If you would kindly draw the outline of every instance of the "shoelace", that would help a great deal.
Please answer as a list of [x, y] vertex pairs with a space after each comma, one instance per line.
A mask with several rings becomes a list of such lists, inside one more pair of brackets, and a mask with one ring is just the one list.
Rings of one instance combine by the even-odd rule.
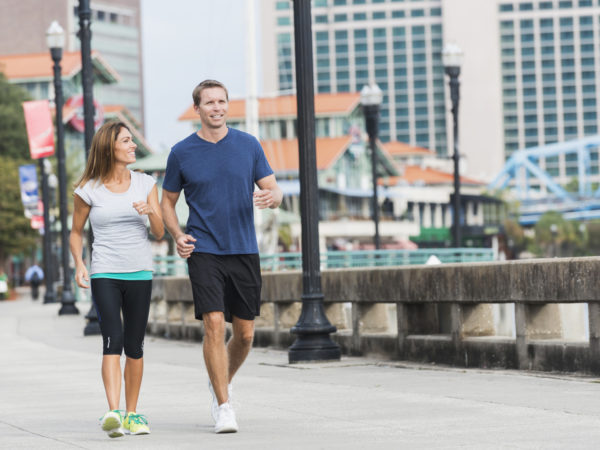
[[147, 425], [148, 423], [146, 417], [140, 414], [130, 414], [127, 416], [131, 422], [142, 425]]

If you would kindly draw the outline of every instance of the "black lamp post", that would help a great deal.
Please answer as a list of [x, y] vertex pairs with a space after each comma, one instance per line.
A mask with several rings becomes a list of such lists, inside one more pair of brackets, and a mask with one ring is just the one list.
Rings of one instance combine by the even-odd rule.
[[302, 257], [303, 281], [302, 308], [300, 318], [290, 331], [298, 337], [289, 349], [289, 363], [331, 360], [339, 360], [341, 356], [340, 346], [331, 340], [330, 333], [336, 332], [336, 327], [331, 324], [324, 313], [320, 266], [318, 218], [318, 200], [315, 135], [312, 41], [310, 0], [293, 0], [297, 95], [300, 193], [302, 236]]
[[374, 228], [374, 243], [375, 249], [380, 249], [379, 220], [379, 211], [377, 189], [377, 162], [378, 160], [376, 151], [379, 125], [379, 112], [383, 97], [383, 93], [376, 83], [362, 87], [360, 95], [360, 99], [365, 116], [367, 134], [368, 134], [371, 153], [372, 179], [373, 187], [372, 205]]
[[[86, 162], [88, 158], [95, 129], [94, 122], [93, 87], [93, 69], [91, 55], [91, 12], [89, 0], [80, 0], [78, 8], [79, 22], [80, 29], [78, 35], [80, 40], [82, 67], [82, 79], [84, 118], [84, 125], [85, 129], [84, 136]], [[92, 301], [89, 311], [85, 316], [88, 321], [84, 329], [84, 336], [101, 334], [97, 313]], [[88, 250], [91, 259], [93, 236], [93, 232], [90, 224], [89, 226], [88, 239]]]
[[453, 150], [454, 172], [454, 187], [453, 210], [453, 246], [457, 248], [461, 247], [461, 214], [460, 191], [459, 150], [458, 127], [459, 87], [460, 83], [458, 79], [460, 74], [463, 52], [456, 44], [450, 44], [446, 45], [442, 53], [445, 72], [449, 77], [450, 96], [452, 104], [453, 126]]
[[43, 219], [44, 223], [43, 248], [44, 278], [46, 288], [43, 303], [56, 303], [56, 294], [54, 290], [54, 281], [52, 263], [52, 235], [49, 211], [51, 205], [49, 183], [48, 177], [50, 162], [45, 158], [40, 158], [39, 161], [40, 170], [42, 174]]
[[72, 314], [78, 314], [79, 311], [75, 305], [75, 298], [72, 292], [71, 283], [71, 278], [69, 248], [69, 241], [67, 219], [68, 214], [66, 186], [66, 174], [64, 140], [64, 128], [62, 120], [63, 97], [61, 69], [60, 64], [64, 42], [64, 31], [56, 21], [53, 21], [47, 32], [47, 42], [54, 65], [55, 112], [57, 141], [57, 152], [59, 187], [59, 199], [61, 230], [61, 237], [63, 276], [63, 287], [61, 299], [62, 306], [59, 311], [59, 315]]

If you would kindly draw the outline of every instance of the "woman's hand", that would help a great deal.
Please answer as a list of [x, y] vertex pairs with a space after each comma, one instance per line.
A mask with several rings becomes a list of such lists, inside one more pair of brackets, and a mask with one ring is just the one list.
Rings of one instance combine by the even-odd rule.
[[135, 208], [139, 215], [149, 215], [154, 214], [154, 210], [153, 209], [147, 202], [143, 201], [133, 202], [133, 207]]
[[75, 279], [78, 286], [85, 289], [89, 288], [89, 284], [86, 284], [86, 282], [89, 282], [89, 277], [87, 268], [84, 265], [80, 265], [76, 267], [75, 274]]

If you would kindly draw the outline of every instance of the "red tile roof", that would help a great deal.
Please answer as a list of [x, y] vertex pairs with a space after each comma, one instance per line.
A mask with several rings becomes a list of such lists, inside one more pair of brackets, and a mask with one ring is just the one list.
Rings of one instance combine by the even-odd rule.
[[[278, 140], [260, 141], [268, 161], [272, 169], [276, 172], [295, 171], [299, 171], [299, 152], [297, 139], [289, 139], [285, 140]], [[350, 135], [338, 138], [316, 138], [316, 158], [317, 170], [321, 170], [329, 168], [344, 152], [348, 148], [352, 141]]]
[[[428, 168], [422, 168], [421, 166], [407, 165], [404, 167], [404, 171], [403, 175], [396, 177], [391, 177], [384, 179], [379, 179], [377, 184], [392, 186], [397, 184], [402, 181], [410, 183], [413, 183], [421, 181], [427, 185], [438, 184], [449, 184], [453, 183], [454, 177], [452, 173], [447, 173], [436, 169]], [[460, 178], [461, 184], [470, 185], [483, 185], [486, 183], [470, 178], [461, 176]]]
[[[358, 106], [360, 100], [360, 93], [338, 93], [334, 94], [315, 94], [315, 116], [349, 114]], [[296, 117], [297, 113], [296, 95], [289, 95], [269, 98], [258, 98], [260, 119], [271, 118]], [[229, 101], [229, 111], [228, 115], [230, 119], [242, 119], [246, 116], [245, 107], [245, 100], [241, 99]], [[192, 105], [179, 117], [179, 121], [198, 121], [199, 118]]]
[[435, 156], [435, 152], [428, 149], [416, 146], [411, 145], [406, 143], [395, 141], [391, 141], [386, 143], [381, 144], [391, 156], [404, 156], [418, 154]]
[[[26, 54], [8, 55], [0, 56], [0, 72], [3, 72], [8, 80], [35, 79], [53, 79], [53, 63], [49, 51], [44, 53]], [[80, 52], [64, 52], [61, 62], [61, 73], [64, 78], [70, 78], [78, 73], [81, 69], [81, 56]], [[92, 59], [100, 62], [104, 67], [114, 78], [119, 79], [117, 72], [109, 65], [105, 61], [98, 52], [92, 50]]]

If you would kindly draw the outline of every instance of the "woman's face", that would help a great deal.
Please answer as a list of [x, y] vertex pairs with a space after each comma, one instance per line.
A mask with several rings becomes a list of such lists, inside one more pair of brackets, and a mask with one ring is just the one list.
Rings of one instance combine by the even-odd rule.
[[127, 129], [123, 127], [119, 132], [115, 145], [115, 161], [118, 163], [122, 163], [126, 165], [136, 162], [135, 150], [138, 146], [133, 141], [131, 133]]

